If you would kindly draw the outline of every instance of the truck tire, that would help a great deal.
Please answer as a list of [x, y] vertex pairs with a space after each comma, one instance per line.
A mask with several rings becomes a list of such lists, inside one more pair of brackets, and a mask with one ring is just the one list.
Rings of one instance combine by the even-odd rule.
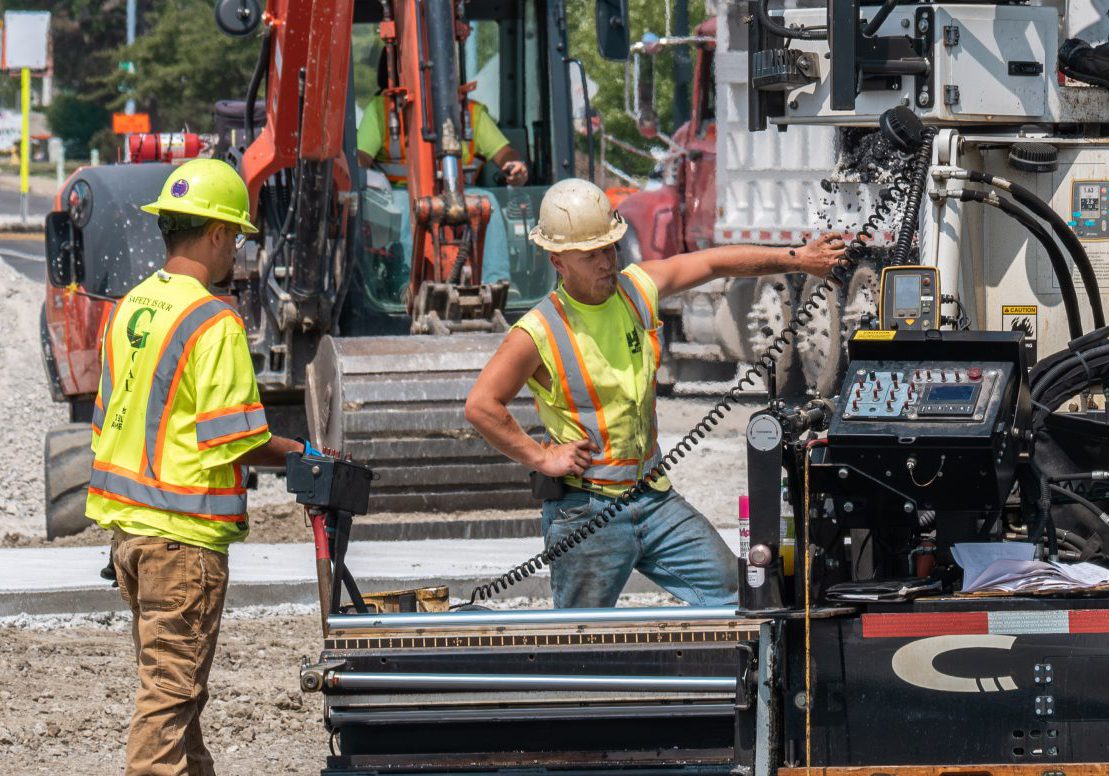
[[90, 425], [83, 423], [72, 423], [47, 431], [44, 452], [44, 467], [46, 535], [49, 540], [78, 533], [92, 524], [85, 515], [85, 502], [93, 458], [90, 447], [91, 435]]
[[[809, 391], [822, 397], [830, 397], [838, 393], [846, 367], [845, 338], [843, 318], [844, 291], [838, 288], [827, 294], [826, 302], [813, 310], [813, 316], [803, 328], [797, 346], [803, 374]], [[802, 288], [799, 299], [807, 300], [824, 281], [820, 278], [809, 276]]]
[[[748, 339], [756, 358], [765, 353], [776, 337], [792, 318], [794, 302], [793, 284], [785, 274], [760, 277], [752, 293], [752, 301], [746, 324]], [[792, 340], [775, 360], [775, 379], [777, 396], [791, 398], [804, 395], [804, 380], [799, 366], [796, 348]]]

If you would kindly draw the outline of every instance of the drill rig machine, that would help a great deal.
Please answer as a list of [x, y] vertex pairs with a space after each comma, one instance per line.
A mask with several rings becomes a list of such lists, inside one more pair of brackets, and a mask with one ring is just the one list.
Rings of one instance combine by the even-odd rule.
[[[464, 396], [512, 320], [537, 303], [554, 285], [554, 271], [527, 239], [547, 184], [574, 174], [565, 6], [561, 1], [327, 0], [269, 2], [264, 16], [254, 1], [217, 3], [217, 21], [230, 35], [261, 35], [260, 56], [243, 102], [218, 105], [216, 153], [237, 166], [247, 183], [259, 236], [239, 252], [228, 296], [244, 319], [260, 388], [273, 427], [288, 434], [308, 432], [315, 443], [374, 462], [380, 479], [373, 498], [377, 510], [408, 511], [522, 507], [530, 503], [524, 471], [492, 450], [463, 420]], [[153, 198], [176, 158], [190, 154], [171, 145], [154, 162], [81, 169], [67, 181], [47, 222], [50, 275], [42, 325], [44, 358], [56, 400], [70, 403], [72, 424], [49, 433], [46, 446], [47, 532], [52, 537], [81, 530], [88, 469], [88, 423], [99, 374], [99, 333], [111, 303], [162, 262], [163, 250], [155, 222], [135, 209]], [[382, 173], [358, 167], [351, 30], [372, 30], [380, 41], [385, 72], [385, 142], [399, 152], [405, 187], [393, 188]], [[462, 145], [474, 142], [468, 100], [475, 89], [530, 172], [529, 186], [507, 187], [495, 170], [463, 163]], [[522, 401], [514, 410], [526, 429], [538, 428], [533, 408]], [[495, 277], [490, 276], [491, 255], [500, 265]]]
[[[738, 607], [374, 614], [331, 600], [320, 661], [302, 666], [302, 690], [321, 692], [334, 746], [325, 773], [530, 773], [751, 774], [758, 776], [1092, 776], [1109, 771], [1109, 687], [1100, 668], [1109, 658], [1106, 558], [1109, 432], [1102, 396], [1109, 376], [1109, 342], [1098, 275], [1108, 188], [1102, 136], [1108, 95], [1057, 76], [1057, 58], [1076, 4], [838, 2], [776, 15], [760, 2], [749, 14], [752, 131], [768, 122], [876, 126], [899, 151], [904, 172], [881, 193], [847, 255], [851, 263], [879, 228], [896, 235], [871, 326], [853, 331], [836, 395], [798, 406], [779, 400], [752, 417], [747, 434], [750, 543], [741, 550]], [[695, 447], [792, 339], [849, 273], [845, 266], [824, 280], [732, 391], [664, 458], [663, 471], [695, 458]], [[976, 595], [969, 558], [1020, 557], [1010, 583], [1032, 572], [1085, 571], [1088, 583]], [[647, 486], [640, 483], [565, 539], [474, 592], [474, 603], [505, 590], [584, 542], [599, 540], [611, 515]], [[782, 562], [782, 472], [799, 546], [794, 570]]]

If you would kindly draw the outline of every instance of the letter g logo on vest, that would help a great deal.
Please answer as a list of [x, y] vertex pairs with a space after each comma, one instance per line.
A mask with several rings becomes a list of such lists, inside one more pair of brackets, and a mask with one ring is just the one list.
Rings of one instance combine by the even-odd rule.
[[144, 327], [141, 331], [139, 327], [144, 323], [148, 325], [153, 318], [156, 312], [153, 308], [147, 307], [141, 307], [134, 312], [128, 322], [126, 330], [128, 339], [132, 348], [139, 349], [145, 347], [149, 336], [149, 329]]

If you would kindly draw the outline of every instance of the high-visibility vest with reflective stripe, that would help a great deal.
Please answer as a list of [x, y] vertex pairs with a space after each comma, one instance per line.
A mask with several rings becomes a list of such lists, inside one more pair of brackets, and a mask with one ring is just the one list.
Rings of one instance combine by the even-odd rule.
[[660, 462], [655, 409], [656, 381], [662, 346], [660, 322], [656, 310], [657, 292], [651, 279], [636, 265], [619, 274], [617, 293], [600, 306], [583, 305], [570, 298], [561, 285], [515, 325], [530, 333], [553, 380], [549, 390], [529, 379], [540, 417], [553, 441], [560, 444], [588, 437], [599, 449], [582, 478], [565, 478], [570, 484], [579, 485], [584, 478], [587, 486], [614, 495], [640, 478]]
[[[185, 276], [156, 273], [127, 294], [114, 308], [104, 334], [102, 375], [93, 415], [94, 459], [86, 514], [107, 528], [115, 524], [130, 532], [175, 536], [181, 540], [218, 549], [245, 536], [246, 491], [244, 485], [245, 468], [228, 461], [269, 437], [264, 411], [260, 403], [240, 319], [231, 307], [209, 294], [198, 281]], [[218, 374], [200, 374], [194, 355], [230, 338], [242, 346], [207, 368]], [[214, 381], [220, 388], [215, 394], [207, 387]]]
[[[383, 142], [382, 147], [376, 158], [377, 165], [393, 185], [406, 185], [408, 174], [406, 159], [407, 140], [406, 123], [402, 114], [398, 135], [395, 139], [389, 130], [386, 112], [386, 99], [375, 99], [370, 107], [377, 106]], [[467, 100], [470, 132], [470, 139], [462, 138], [462, 162], [464, 166], [472, 163], [475, 155], [474, 129], [476, 125], [478, 103], [472, 100]]]

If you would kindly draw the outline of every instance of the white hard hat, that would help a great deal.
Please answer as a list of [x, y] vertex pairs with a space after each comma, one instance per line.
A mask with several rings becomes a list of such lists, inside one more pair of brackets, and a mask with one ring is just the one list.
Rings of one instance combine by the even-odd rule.
[[615, 243], [623, 236], [628, 225], [612, 207], [604, 191], [594, 184], [582, 179], [572, 178], [557, 182], [546, 192], [541, 203], [538, 224], [529, 232], [529, 239], [541, 248], [554, 253], [571, 250], [591, 250]]

